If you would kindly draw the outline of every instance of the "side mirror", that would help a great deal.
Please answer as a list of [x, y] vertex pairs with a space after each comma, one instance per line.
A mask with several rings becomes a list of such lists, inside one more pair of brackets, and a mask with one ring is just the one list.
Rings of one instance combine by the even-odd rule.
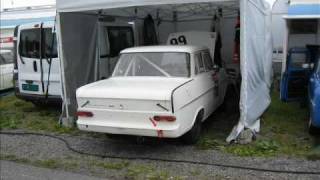
[[314, 67], [314, 63], [304, 63], [303, 65], [302, 63], [302, 68], [305, 69], [313, 69]]

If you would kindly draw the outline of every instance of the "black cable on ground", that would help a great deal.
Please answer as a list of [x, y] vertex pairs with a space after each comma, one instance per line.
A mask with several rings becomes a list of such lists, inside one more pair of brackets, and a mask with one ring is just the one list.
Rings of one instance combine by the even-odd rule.
[[293, 174], [304, 175], [320, 175], [320, 171], [318, 172], [299, 171], [281, 170], [266, 169], [262, 168], [246, 167], [234, 165], [216, 163], [212, 163], [196, 161], [185, 160], [167, 159], [157, 158], [133, 156], [126, 156], [106, 155], [96, 154], [84, 152], [76, 149], [71, 146], [67, 140], [61, 137], [53, 135], [40, 133], [24, 132], [4, 132], [0, 131], [0, 134], [15, 136], [15, 135], [19, 136], [28, 135], [40, 136], [52, 138], [63, 142], [70, 151], [83, 155], [92, 156], [103, 158], [118, 159], [136, 160], [157, 161], [173, 163], [182, 163], [198, 165], [214, 166], [218, 167], [229, 168], [245, 170], [249, 170], [262, 172], [279, 173]]

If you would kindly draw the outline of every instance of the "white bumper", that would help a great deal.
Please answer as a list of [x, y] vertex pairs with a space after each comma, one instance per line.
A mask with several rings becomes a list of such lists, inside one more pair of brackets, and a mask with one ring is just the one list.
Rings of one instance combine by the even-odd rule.
[[97, 132], [113, 134], [132, 135], [143, 136], [158, 137], [171, 138], [175, 138], [179, 137], [185, 133], [185, 132], [181, 130], [178, 117], [175, 122], [158, 122], [151, 119], [156, 115], [173, 115], [167, 111], [166, 113], [146, 112], [120, 111], [112, 111], [106, 110], [96, 109], [93, 111], [93, 117], [80, 117], [77, 121], [77, 125], [80, 130]]

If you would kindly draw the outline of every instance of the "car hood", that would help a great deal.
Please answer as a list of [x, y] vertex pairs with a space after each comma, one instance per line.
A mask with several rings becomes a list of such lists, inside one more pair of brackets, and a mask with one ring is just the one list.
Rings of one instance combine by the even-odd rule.
[[111, 78], [104, 80], [99, 81], [83, 86], [77, 89], [77, 98], [101, 98], [124, 99], [132, 99], [155, 100], [170, 100], [172, 91], [179, 86], [191, 80], [190, 78], [178, 78], [156, 77], [111, 77]]

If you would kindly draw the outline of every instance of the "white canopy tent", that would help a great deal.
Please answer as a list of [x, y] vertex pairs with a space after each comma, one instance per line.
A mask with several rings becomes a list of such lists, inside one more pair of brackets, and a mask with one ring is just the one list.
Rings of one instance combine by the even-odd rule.
[[[168, 34], [173, 32], [185, 30], [186, 24], [192, 22], [192, 27], [202, 28], [201, 22], [210, 20], [221, 8], [225, 17], [235, 17], [240, 8], [241, 26], [241, 69], [242, 79], [240, 105], [241, 114], [238, 125], [237, 124], [226, 141], [234, 140], [244, 128], [249, 128], [257, 132], [260, 124], [259, 118], [266, 109], [270, 103], [270, 98], [269, 91], [271, 83], [272, 73], [272, 65], [271, 18], [271, 11], [275, 0], [167, 0], [95, 0], [91, 1], [83, 0], [57, 0], [57, 27], [59, 48], [59, 52], [61, 63], [64, 108], [65, 112], [64, 122], [74, 122], [74, 117], [77, 106], [75, 96], [76, 89], [82, 85], [87, 84], [96, 80], [95, 73], [95, 63], [97, 58], [98, 28], [99, 17], [113, 17], [126, 20], [127, 22], [140, 20], [150, 13], [159, 22], [161, 19], [162, 24], [157, 27], [160, 42], [165, 42]], [[227, 48], [232, 50], [233, 46]]]

